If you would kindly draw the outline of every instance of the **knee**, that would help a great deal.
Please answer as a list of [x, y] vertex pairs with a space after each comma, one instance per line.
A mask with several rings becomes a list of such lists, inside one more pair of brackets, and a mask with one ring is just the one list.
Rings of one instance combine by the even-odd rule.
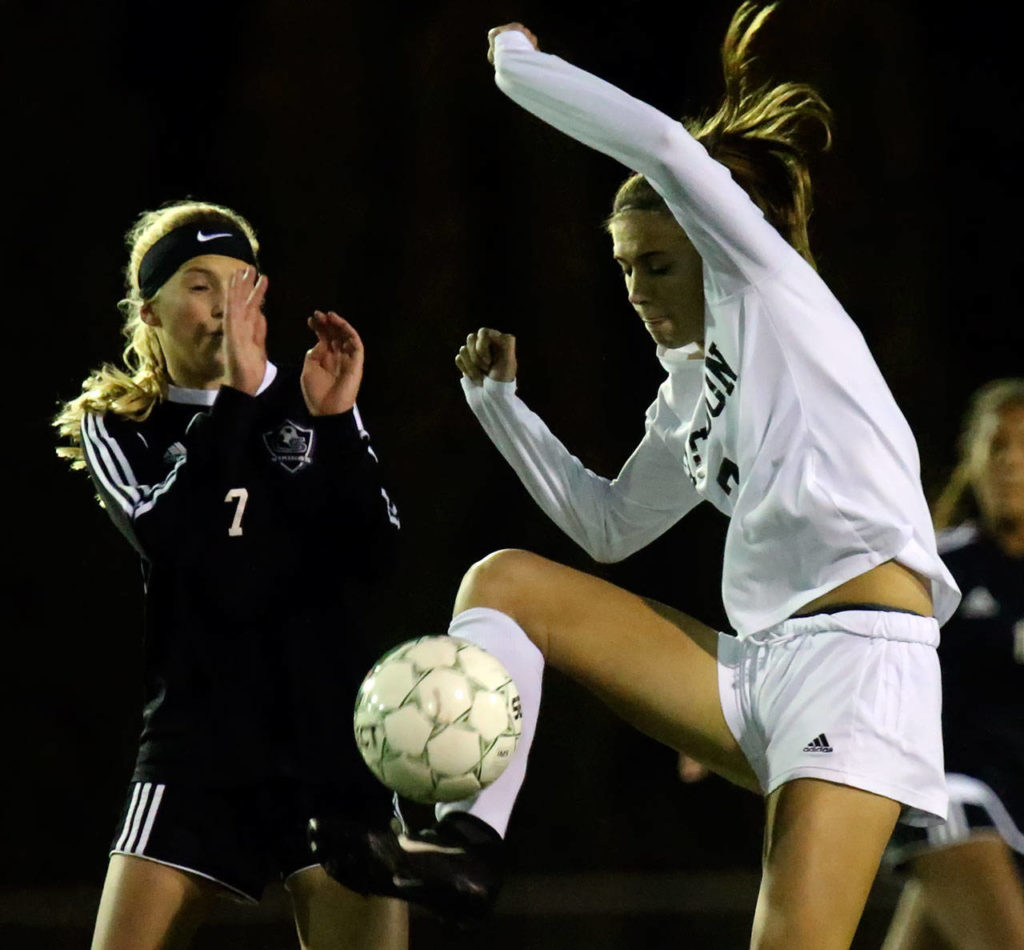
[[518, 612], [516, 608], [524, 602], [535, 581], [544, 559], [527, 551], [515, 549], [504, 549], [492, 553], [472, 565], [463, 577], [456, 599], [456, 613], [471, 607], [489, 607], [514, 615]]

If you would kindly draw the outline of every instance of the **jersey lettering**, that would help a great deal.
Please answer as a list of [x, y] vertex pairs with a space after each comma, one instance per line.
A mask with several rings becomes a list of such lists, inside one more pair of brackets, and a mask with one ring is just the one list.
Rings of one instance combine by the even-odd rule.
[[706, 426], [702, 428], [692, 431], [688, 441], [690, 452], [692, 456], [692, 462], [694, 469], [698, 469], [701, 465], [701, 456], [698, 448], [698, 444], [708, 439], [710, 429]]
[[705, 359], [705, 376], [704, 380], [707, 390], [716, 398], [713, 404], [710, 398], [705, 397], [705, 404], [707, 408], [709, 420], [718, 417], [725, 408], [726, 398], [734, 392], [737, 375], [728, 363], [714, 341], [709, 344]]
[[717, 418], [725, 408], [726, 402], [726, 393], [722, 392], [710, 379], [706, 380], [708, 388], [716, 398], [716, 402], [713, 405], [710, 400], [706, 398], [705, 401], [710, 418]]
[[223, 502], [230, 504], [233, 500], [236, 504], [233, 518], [230, 526], [228, 530], [228, 535], [232, 537], [243, 536], [242, 520], [248, 498], [248, 492], [245, 487], [230, 489]]
[[[738, 376], [714, 341], [709, 341], [706, 351], [703, 386], [704, 423], [702, 427], [691, 430], [687, 445], [689, 457], [685, 465], [687, 473], [696, 487], [703, 476], [703, 472], [705, 445], [709, 440], [717, 420], [727, 408], [728, 399], [735, 393]], [[730, 479], [738, 483], [739, 469], [730, 459], [724, 459], [721, 464], [717, 480], [719, 486], [726, 495], [731, 494], [732, 487], [729, 483]]]
[[735, 462], [728, 458], [724, 458], [721, 463], [717, 478], [717, 482], [719, 486], [726, 495], [731, 494], [732, 486], [728, 484], [731, 478], [738, 486], [739, 480], [739, 469]]
[[719, 382], [726, 395], [731, 395], [734, 389], [734, 384], [737, 379], [737, 375], [730, 366], [714, 341], [711, 341], [705, 357], [705, 365], [706, 379], [710, 382], [712, 376]]

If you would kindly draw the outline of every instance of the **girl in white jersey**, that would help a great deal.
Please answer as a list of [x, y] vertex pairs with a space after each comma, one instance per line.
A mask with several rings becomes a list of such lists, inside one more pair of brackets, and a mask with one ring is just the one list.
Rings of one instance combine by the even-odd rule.
[[[621, 188], [608, 226], [630, 300], [654, 341], [667, 377], [647, 412], [647, 433], [614, 480], [589, 472], [515, 395], [515, 339], [487, 327], [470, 336], [456, 358], [470, 407], [543, 510], [598, 561], [620, 560], [655, 539], [705, 498], [730, 517], [723, 572], [723, 599], [737, 638], [575, 570], [523, 551], [499, 551], [470, 568], [459, 588], [450, 632], [488, 648], [505, 662], [523, 697], [523, 741], [505, 775], [473, 800], [442, 808], [436, 828], [367, 839], [362, 852], [379, 873], [327, 863], [344, 880], [375, 877], [377, 888], [449, 911], [483, 907], [493, 897], [495, 852], [522, 778], [539, 705], [541, 670], [547, 662], [586, 685], [637, 728], [766, 798], [764, 874], [753, 926], [752, 947], [825, 950], [849, 946], [887, 840], [898, 818], [925, 823], [943, 819], [946, 808], [939, 717], [938, 626], [957, 605], [958, 590], [939, 558], [920, 482], [915, 442], [858, 330], [815, 272], [805, 241], [810, 192], [797, 135], [811, 124], [827, 130], [828, 107], [805, 85], [750, 86], [748, 46], [771, 11], [746, 2], [735, 15], [723, 48], [727, 98], [718, 113], [691, 134], [677, 121], [557, 57], [540, 53], [535, 36], [518, 23], [491, 30], [489, 54], [500, 90], [543, 120], [638, 172]], [[354, 848], [350, 836], [324, 836], [323, 849]], [[686, 598], [686, 566], [679, 565], [680, 601]]]

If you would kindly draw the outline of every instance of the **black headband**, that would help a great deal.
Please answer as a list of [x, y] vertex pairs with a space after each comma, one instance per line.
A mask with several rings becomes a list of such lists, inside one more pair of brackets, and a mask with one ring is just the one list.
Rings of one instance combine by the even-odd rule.
[[224, 255], [258, 267], [255, 254], [248, 238], [236, 225], [224, 219], [194, 221], [176, 228], [159, 239], [145, 254], [139, 268], [139, 286], [143, 299], [150, 299], [185, 262], [195, 257], [208, 254]]

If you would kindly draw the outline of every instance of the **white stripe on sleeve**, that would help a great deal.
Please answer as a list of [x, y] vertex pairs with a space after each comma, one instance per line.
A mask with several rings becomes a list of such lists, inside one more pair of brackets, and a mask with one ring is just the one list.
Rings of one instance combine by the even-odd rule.
[[88, 413], [85, 417], [82, 433], [83, 448], [91, 467], [106, 493], [113, 498], [132, 521], [153, 508], [157, 500], [172, 487], [180, 468], [186, 462], [186, 456], [180, 456], [172, 470], [163, 481], [154, 486], [140, 484], [128, 460], [116, 439], [110, 435], [101, 417]]
[[114, 499], [127, 515], [132, 516], [135, 503], [138, 499], [138, 493], [133, 486], [125, 484], [122, 475], [118, 471], [108, 448], [102, 443], [100, 434], [96, 431], [95, 417], [86, 415], [82, 431], [82, 446], [88, 462], [105, 492]]
[[138, 854], [144, 854], [150, 835], [163, 795], [165, 788], [165, 784], [157, 784], [154, 795], [143, 827], [141, 836], [134, 852]]
[[103, 417], [96, 417], [95, 421], [97, 429], [105, 444], [109, 446], [111, 452], [118, 461], [125, 483], [129, 485], [137, 485], [138, 481], [128, 460], [118, 442], [110, 436]]
[[138, 804], [141, 786], [141, 783], [135, 783], [133, 791], [132, 801], [127, 811], [125, 819], [122, 833], [115, 846], [114, 850], [119, 851], [123, 849], [134, 817], [135, 810]]
[[123, 847], [128, 852], [133, 852], [136, 840], [138, 836], [143, 816], [147, 807], [152, 786], [151, 783], [144, 783], [142, 786], [141, 798], [133, 820], [128, 838]]

